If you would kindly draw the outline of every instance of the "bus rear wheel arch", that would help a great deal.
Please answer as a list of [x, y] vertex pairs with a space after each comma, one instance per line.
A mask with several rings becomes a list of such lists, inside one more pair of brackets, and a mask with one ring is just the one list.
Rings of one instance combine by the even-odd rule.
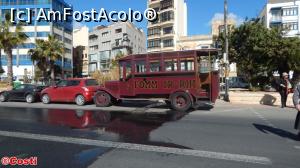
[[112, 105], [112, 99], [113, 99], [111, 95], [108, 93], [104, 91], [99, 91], [95, 94], [94, 98], [94, 102], [96, 105], [96, 107], [108, 107]]
[[177, 111], [184, 112], [185, 112], [192, 108], [193, 103], [193, 99], [192, 98], [188, 93], [184, 92], [176, 92], [172, 94], [171, 94], [170, 98], [170, 102], [171, 108]]

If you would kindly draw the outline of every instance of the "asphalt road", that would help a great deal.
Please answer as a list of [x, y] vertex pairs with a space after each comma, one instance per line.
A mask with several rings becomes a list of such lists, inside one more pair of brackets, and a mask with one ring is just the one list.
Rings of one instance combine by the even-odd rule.
[[9, 102], [0, 104], [0, 158], [15, 156], [19, 158], [28, 158], [34, 156], [38, 158], [38, 167], [71, 167], [112, 168], [156, 168], [160, 167], [169, 168], [200, 168], [240, 167], [263, 168], [267, 167], [284, 168], [298, 168], [300, 164], [300, 140], [297, 136], [297, 131], [292, 128], [296, 114], [295, 110], [291, 108], [282, 109], [277, 107], [246, 105], [233, 105], [219, 101], [213, 109], [205, 108], [185, 114], [172, 111], [160, 102], [136, 102], [126, 103], [119, 107], [97, 108], [92, 105], [81, 107], [71, 104], [53, 104], [45, 106], [39, 103], [35, 104], [17, 103]]

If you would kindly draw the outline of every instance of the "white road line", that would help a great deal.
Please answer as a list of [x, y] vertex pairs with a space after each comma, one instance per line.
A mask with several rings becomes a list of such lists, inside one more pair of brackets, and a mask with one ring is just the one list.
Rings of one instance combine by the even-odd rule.
[[261, 114], [253, 110], [255, 109], [251, 108], [250, 108], [253, 113], [259, 118], [265, 122], [268, 126], [275, 128], [278, 128], [273, 124]]
[[179, 155], [207, 158], [212, 159], [216, 159], [232, 161], [268, 165], [273, 164], [269, 158], [256, 156], [252, 156], [236, 154], [225, 153], [206, 151], [196, 150], [184, 149], [164, 147], [153, 146], [127, 143], [113, 142], [108, 141], [94, 140], [78, 138], [64, 137], [47, 135], [16, 132], [0, 131], [0, 136], [28, 139], [46, 141], [65, 143], [94, 146], [124, 149], [141, 151], [152, 152], [165, 153]]
[[295, 146], [293, 147], [300, 150], [300, 146]]

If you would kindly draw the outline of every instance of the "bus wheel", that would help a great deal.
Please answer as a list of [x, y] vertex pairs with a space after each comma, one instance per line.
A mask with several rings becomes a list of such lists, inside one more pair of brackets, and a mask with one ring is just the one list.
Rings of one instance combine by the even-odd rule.
[[112, 102], [111, 101], [112, 98], [111, 97], [108, 93], [103, 91], [100, 91], [96, 93], [94, 97], [94, 102], [96, 105], [96, 107], [106, 107], [110, 106]]
[[171, 101], [171, 108], [177, 111], [184, 112], [188, 111], [191, 107], [192, 105], [192, 101], [190, 97], [187, 93], [183, 92], [179, 92], [172, 94], [170, 99]]

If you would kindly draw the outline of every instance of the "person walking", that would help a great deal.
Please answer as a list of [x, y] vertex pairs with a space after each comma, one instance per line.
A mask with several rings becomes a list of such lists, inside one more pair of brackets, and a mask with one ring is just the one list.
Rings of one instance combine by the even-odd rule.
[[295, 107], [298, 111], [295, 121], [294, 128], [299, 131], [298, 134], [299, 138], [300, 136], [300, 81], [295, 88], [294, 90], [293, 101]]
[[287, 107], [286, 106], [287, 98], [291, 88], [292, 88], [291, 85], [290, 80], [289, 82], [289, 77], [288, 73], [284, 72], [282, 75], [282, 79], [280, 81], [279, 87], [279, 91], [281, 98], [281, 108]]

